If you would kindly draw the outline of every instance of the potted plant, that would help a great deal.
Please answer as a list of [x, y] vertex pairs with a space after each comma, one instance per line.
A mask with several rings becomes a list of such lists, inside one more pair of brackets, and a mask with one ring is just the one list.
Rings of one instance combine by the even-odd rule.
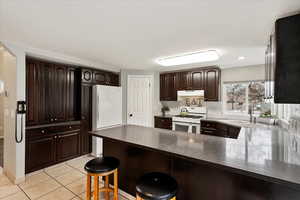
[[162, 115], [165, 116], [166, 112], [170, 110], [169, 107], [165, 106], [164, 105], [161, 109]]

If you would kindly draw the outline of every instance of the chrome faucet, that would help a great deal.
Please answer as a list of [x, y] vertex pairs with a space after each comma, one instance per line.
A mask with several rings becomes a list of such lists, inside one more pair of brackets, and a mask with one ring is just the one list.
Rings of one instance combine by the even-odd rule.
[[254, 105], [252, 104], [249, 106], [248, 113], [250, 116], [250, 121], [249, 119], [250, 123], [252, 123], [256, 124], [256, 118], [257, 117], [253, 116], [254, 110]]
[[[250, 105], [248, 111], [249, 116], [250, 114], [250, 123], [254, 122], [253, 121], [253, 105]], [[256, 121], [256, 120], [255, 119], [255, 121]]]

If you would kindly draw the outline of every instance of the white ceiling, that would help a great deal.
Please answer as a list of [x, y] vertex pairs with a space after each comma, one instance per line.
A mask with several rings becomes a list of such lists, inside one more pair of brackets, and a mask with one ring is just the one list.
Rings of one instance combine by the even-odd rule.
[[[300, 10], [300, 0], [251, 0], [247, 1], [239, 0], [127, 0], [41, 0], [28, 0], [24, 1], [16, 0], [0, 0], [0, 39], [36, 48], [47, 50], [96, 62], [110, 64], [121, 68], [169, 70], [173, 67], [160, 67], [154, 62], [155, 58], [208, 49], [217, 49], [221, 55], [221, 59], [217, 62], [200, 64], [196, 66], [219, 64], [222, 67], [243, 66], [264, 63], [264, 53], [268, 37], [273, 28], [275, 19]], [[236, 60], [240, 56], [245, 56], [246, 60], [240, 61]]]

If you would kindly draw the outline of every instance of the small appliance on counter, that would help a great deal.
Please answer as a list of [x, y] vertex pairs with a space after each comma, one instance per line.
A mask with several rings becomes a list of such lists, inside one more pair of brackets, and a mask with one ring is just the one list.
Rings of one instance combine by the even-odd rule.
[[187, 132], [189, 133], [200, 134], [201, 124], [201, 119], [205, 119], [207, 114], [204, 98], [204, 90], [193, 90], [191, 91], [178, 91], [177, 96], [178, 96], [178, 100], [181, 104], [180, 110], [180, 114], [173, 117], [172, 118], [172, 130], [179, 131]]

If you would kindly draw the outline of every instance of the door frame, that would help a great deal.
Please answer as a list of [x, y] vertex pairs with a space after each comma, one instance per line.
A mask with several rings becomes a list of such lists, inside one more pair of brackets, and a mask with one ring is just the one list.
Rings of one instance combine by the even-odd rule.
[[154, 116], [153, 105], [154, 99], [153, 101], [154, 87], [154, 75], [148, 74], [150, 75], [128, 75], [127, 78], [127, 82], [126, 87], [127, 85], [126, 104], [126, 124], [128, 124], [129, 108], [128, 98], [129, 90], [129, 86], [128, 88], [130, 78], [150, 78], [150, 108], [151, 112], [149, 113], [150, 121], [149, 127], [153, 127], [154, 125]]

